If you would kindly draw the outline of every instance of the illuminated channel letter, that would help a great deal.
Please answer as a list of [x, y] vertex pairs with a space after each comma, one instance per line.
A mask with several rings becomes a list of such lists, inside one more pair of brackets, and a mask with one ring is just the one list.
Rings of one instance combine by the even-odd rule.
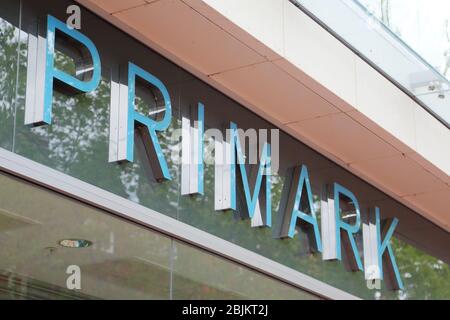
[[[251, 227], [268, 226], [272, 226], [271, 215], [271, 173], [270, 144], [265, 143], [261, 155], [259, 167], [256, 173], [255, 185], [252, 194], [250, 190], [249, 181], [246, 170], [245, 163], [245, 158], [241, 146], [238, 131], [236, 124], [231, 123], [229, 142], [225, 141], [220, 142], [216, 142], [216, 153], [215, 200], [215, 210], [225, 210], [229, 209], [236, 210], [236, 190], [237, 186], [236, 179], [237, 174], [236, 161], [238, 163], [243, 185], [248, 215], [251, 220]], [[262, 186], [265, 179], [265, 187]]]
[[[42, 34], [42, 30], [37, 29], [29, 33], [28, 44], [27, 85], [26, 90], [25, 125], [34, 125], [51, 124], [52, 118], [52, 103], [54, 86], [57, 86], [65, 92], [71, 94], [91, 92], [97, 88], [101, 77], [101, 66], [99, 54], [93, 42], [78, 31], [67, 27], [65, 23], [60, 21], [49, 14], [47, 18], [46, 35]], [[76, 64], [75, 76], [55, 68], [55, 49], [57, 49], [56, 33], [57, 31], [63, 34], [63, 39], [69, 38], [76, 41], [68, 41], [67, 47], [61, 45], [61, 51], [65, 51], [69, 57], [75, 51], [81, 53], [81, 57], [73, 57]], [[66, 48], [75, 46], [76, 50]], [[86, 81], [87, 76], [90, 75], [90, 79]]]
[[197, 121], [194, 121], [194, 127], [192, 127], [190, 118], [186, 117], [182, 117], [182, 163], [181, 186], [181, 195], [198, 194], [204, 194], [204, 185], [203, 178], [204, 174], [203, 153], [204, 118], [204, 106], [202, 103], [198, 103], [197, 109], [198, 115]]
[[[171, 180], [169, 169], [157, 136], [157, 131], [162, 131], [168, 128], [171, 122], [172, 111], [171, 102], [168, 91], [162, 82], [157, 78], [148, 72], [130, 62], [128, 64], [128, 72], [125, 72], [123, 67], [114, 73], [111, 83], [111, 106], [110, 129], [110, 139], [109, 162], [124, 161], [132, 162], [134, 157], [134, 141], [136, 136], [141, 136], [145, 153], [151, 165], [154, 177], [157, 181], [164, 180]], [[157, 109], [150, 113], [154, 115], [160, 115], [164, 113], [163, 120], [157, 121], [141, 113], [136, 110], [136, 83], [137, 77], [147, 85], [153, 86], [161, 95], [160, 100], [154, 95], [157, 94], [147, 87], [144, 91], [154, 98], [155, 102], [162, 104], [157, 106]], [[127, 80], [123, 79], [127, 76]]]
[[383, 267], [383, 257], [385, 262], [384, 264], [387, 269], [388, 278], [387, 285], [390, 288], [396, 290], [404, 288], [400, 274], [390, 242], [398, 222], [398, 218], [389, 219], [385, 219], [382, 224], [380, 220], [380, 209], [376, 207], [367, 211], [364, 216], [363, 223], [363, 235], [365, 274], [365, 280], [383, 280], [384, 276]]
[[[298, 219], [302, 220], [302, 226], [306, 227], [307, 234], [311, 244], [311, 251], [322, 251], [322, 246], [320, 234], [314, 208], [313, 196], [310, 183], [307, 167], [303, 165], [304, 166], [292, 168], [287, 172], [287, 177], [280, 206], [280, 212], [279, 216], [283, 218], [282, 228], [280, 236], [283, 238], [288, 237], [293, 239]], [[304, 212], [301, 207], [303, 190], [306, 190], [308, 208], [309, 214]]]
[[[356, 198], [352, 192], [335, 182], [331, 193], [330, 186], [326, 186], [323, 194], [321, 211], [323, 248], [323, 260], [342, 260], [342, 256], [341, 239], [344, 244], [348, 265], [352, 271], [363, 270], [363, 268], [361, 260], [354, 236], [360, 229], [360, 225], [361, 221], [359, 204]], [[341, 209], [340, 202], [341, 194], [349, 198], [355, 209], [355, 213], [350, 216], [356, 219], [354, 224], [350, 224], [343, 221], [341, 217]]]

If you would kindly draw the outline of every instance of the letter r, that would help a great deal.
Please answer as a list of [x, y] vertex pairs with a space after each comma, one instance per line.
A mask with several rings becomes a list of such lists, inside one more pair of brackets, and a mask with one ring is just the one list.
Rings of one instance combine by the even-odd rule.
[[[162, 131], [166, 129], [170, 126], [172, 114], [171, 100], [167, 89], [163, 83], [156, 77], [133, 63], [129, 62], [126, 68], [122, 67], [113, 76], [111, 87], [110, 145], [109, 152], [109, 162], [124, 161], [133, 162], [134, 156], [135, 137], [139, 133], [143, 141], [139, 141], [138, 150], [143, 150], [150, 163], [154, 176], [156, 180], [171, 180], [171, 176], [157, 135], [157, 131]], [[161, 97], [157, 99], [163, 104], [153, 113], [164, 114], [161, 120], [157, 121], [136, 110], [136, 86], [138, 78], [156, 89]]]

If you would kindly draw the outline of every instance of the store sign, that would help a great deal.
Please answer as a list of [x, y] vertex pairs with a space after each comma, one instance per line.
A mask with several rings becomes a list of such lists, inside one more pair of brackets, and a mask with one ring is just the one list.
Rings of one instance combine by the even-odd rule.
[[[322, 252], [323, 260], [342, 260], [344, 251], [349, 266], [352, 271], [364, 270], [366, 279], [371, 281], [384, 279], [383, 270], [389, 273], [390, 287], [401, 290], [403, 286], [390, 241], [398, 222], [396, 218], [381, 223], [380, 210], [376, 207], [362, 214], [357, 198], [350, 190], [337, 183], [327, 185], [321, 197], [321, 232], [315, 211], [308, 169], [305, 165], [290, 169], [279, 208], [281, 212], [287, 218], [280, 231], [280, 238], [294, 238], [297, 224], [303, 224], [308, 226], [311, 251]], [[99, 84], [101, 76], [101, 59], [94, 43], [80, 32], [53, 17], [48, 15], [45, 36], [29, 34], [25, 124], [36, 126], [51, 124], [53, 91], [85, 93], [94, 91]], [[147, 157], [156, 178], [161, 182], [172, 179], [158, 136], [162, 134], [171, 125], [172, 113], [171, 98], [165, 85], [156, 76], [131, 62], [112, 77], [111, 86], [109, 162], [133, 161], [135, 132], [139, 131], [143, 140]], [[242, 146], [237, 125], [230, 122], [227, 139], [215, 139], [215, 211], [236, 210], [237, 186], [238, 180], [242, 182], [246, 208], [252, 227], [272, 227], [271, 196], [272, 152], [270, 143], [263, 143], [258, 169], [253, 180], [248, 177], [245, 162], [245, 150]], [[203, 196], [204, 191], [204, 124], [205, 106], [198, 102], [195, 119], [182, 118], [182, 194]], [[77, 68], [76, 76], [69, 74], [55, 67], [56, 34], [72, 41], [68, 42], [84, 54]], [[159, 95], [159, 118], [146, 115], [138, 111], [135, 106], [137, 81], [152, 87]], [[353, 223], [341, 217], [341, 198], [349, 199], [354, 208]], [[364, 264], [363, 263], [354, 237], [360, 230], [362, 224]], [[302, 197], [306, 195], [307, 208], [301, 209]], [[250, 180], [256, 182], [251, 187]], [[239, 172], [241, 179], [237, 179]]]

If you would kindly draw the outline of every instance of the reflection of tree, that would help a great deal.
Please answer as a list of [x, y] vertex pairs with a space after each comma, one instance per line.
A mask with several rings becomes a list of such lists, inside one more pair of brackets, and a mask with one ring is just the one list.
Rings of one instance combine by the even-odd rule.
[[[168, 212], [168, 203], [176, 199], [177, 187], [169, 183], [157, 184], [143, 172], [142, 162], [138, 154], [135, 163], [123, 164], [108, 164], [109, 124], [109, 114], [110, 92], [109, 76], [106, 71], [98, 88], [92, 93], [70, 96], [54, 91], [52, 125], [47, 125], [31, 128], [23, 125], [26, 84], [26, 36], [24, 34], [21, 45], [24, 50], [20, 53], [19, 66], [18, 105], [15, 141], [15, 152], [87, 182], [152, 207], [163, 212]], [[57, 67], [67, 72], [75, 70], [73, 61], [68, 57], [58, 52], [55, 61]], [[167, 142], [162, 139], [163, 149], [167, 149]], [[13, 27], [9, 33], [14, 33]], [[8, 70], [8, 76], [12, 73]], [[15, 48], [10, 49], [13, 53]], [[171, 212], [175, 211], [172, 207]]]
[[15, 28], [7, 22], [1, 19], [0, 20], [0, 112], [1, 116], [0, 123], [0, 146], [7, 149], [11, 149], [12, 141], [13, 119], [13, 107], [15, 95], [16, 73], [17, 41], [17, 32]]
[[399, 293], [399, 298], [406, 299], [450, 299], [450, 268], [446, 263], [424, 253], [400, 240], [394, 239], [393, 244], [397, 261], [401, 272], [405, 287], [404, 292]]

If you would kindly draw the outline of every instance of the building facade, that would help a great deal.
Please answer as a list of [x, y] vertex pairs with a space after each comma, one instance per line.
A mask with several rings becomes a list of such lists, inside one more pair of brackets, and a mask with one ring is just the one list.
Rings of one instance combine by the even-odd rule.
[[336, 34], [331, 34], [312, 12], [288, 0], [242, 1], [159, 0], [107, 1], [3, 0], [0, 5], [0, 180], [0, 265], [0, 297], [6, 299], [450, 299], [450, 211], [450, 161], [443, 147], [450, 139], [448, 127], [433, 101], [420, 100], [377, 66]]

